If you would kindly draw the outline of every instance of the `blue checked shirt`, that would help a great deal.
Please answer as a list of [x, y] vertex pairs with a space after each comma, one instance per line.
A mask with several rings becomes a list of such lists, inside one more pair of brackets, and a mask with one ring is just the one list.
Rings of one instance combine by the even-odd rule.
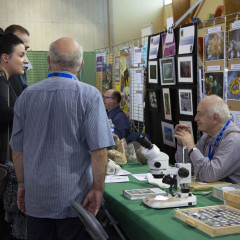
[[58, 219], [76, 216], [69, 204], [69, 200], [74, 200], [82, 202], [92, 185], [91, 151], [115, 145], [113, 139], [107, 116], [100, 92], [96, 88], [73, 79], [53, 76], [55, 77], [50, 77], [31, 86], [26, 89], [17, 100], [14, 109], [14, 120], [12, 136], [10, 143], [13, 150], [23, 152], [24, 172], [26, 213], [30, 216], [42, 218], [53, 218]]

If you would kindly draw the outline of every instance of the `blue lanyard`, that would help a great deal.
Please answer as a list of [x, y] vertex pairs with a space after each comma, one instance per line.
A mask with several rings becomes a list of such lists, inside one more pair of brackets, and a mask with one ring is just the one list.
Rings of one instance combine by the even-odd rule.
[[51, 72], [53, 73], [49, 73], [48, 76], [49, 77], [63, 77], [72, 79], [76, 80], [78, 79], [74, 76], [70, 74], [59, 72]]
[[211, 162], [213, 155], [215, 146], [218, 144], [225, 130], [229, 124], [231, 120], [229, 120], [224, 126], [218, 136], [214, 144], [213, 150], [211, 152], [211, 147], [209, 144], [209, 150], [208, 157]]

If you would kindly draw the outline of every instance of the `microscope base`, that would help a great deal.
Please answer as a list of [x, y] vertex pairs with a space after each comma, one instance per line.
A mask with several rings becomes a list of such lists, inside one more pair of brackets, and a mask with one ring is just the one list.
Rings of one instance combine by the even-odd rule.
[[165, 196], [159, 196], [161, 195], [155, 196], [150, 196], [143, 199], [143, 203], [149, 207], [158, 209], [165, 208], [186, 207], [184, 206], [193, 206], [197, 204], [197, 200], [195, 195], [191, 194], [191, 196], [187, 197], [182, 197], [176, 196], [172, 197], [171, 195]]

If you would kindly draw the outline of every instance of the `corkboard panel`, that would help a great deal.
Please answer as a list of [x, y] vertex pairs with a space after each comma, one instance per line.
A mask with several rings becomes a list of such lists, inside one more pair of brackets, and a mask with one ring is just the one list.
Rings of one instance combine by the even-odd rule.
[[229, 70], [232, 70], [239, 71], [240, 69], [233, 69], [231, 68], [232, 64], [240, 64], [240, 59], [232, 59], [228, 61], [228, 66], [227, 66]]
[[225, 15], [226, 15], [240, 11], [240, 0], [224, 0], [224, 9]]
[[216, 66], [220, 65], [220, 70], [218, 71], [224, 71], [224, 60], [221, 60], [217, 61], [209, 61], [205, 62], [205, 72], [213, 72], [213, 70], [208, 70], [208, 66]]
[[227, 100], [227, 103], [230, 111], [240, 111], [240, 101], [232, 100]]

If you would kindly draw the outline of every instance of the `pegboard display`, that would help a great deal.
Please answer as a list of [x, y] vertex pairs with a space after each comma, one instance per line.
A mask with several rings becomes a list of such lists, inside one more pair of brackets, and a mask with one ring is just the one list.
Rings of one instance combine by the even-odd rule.
[[167, 32], [163, 32], [149, 36], [148, 43], [148, 64], [147, 73], [146, 96], [145, 100], [146, 104], [145, 112], [146, 132], [150, 135], [151, 141], [155, 143], [161, 150], [169, 155], [171, 164], [175, 162], [174, 157], [176, 150], [176, 141], [174, 135], [174, 128], [178, 123], [182, 123], [186, 124], [190, 127], [195, 140], [197, 140], [197, 128], [194, 119], [196, 114], [197, 102], [197, 76], [198, 36], [198, 28], [197, 24], [188, 24], [175, 29], [171, 29]]
[[102, 94], [108, 89], [113, 88], [120, 91], [122, 98], [121, 107], [129, 119], [132, 132], [143, 132], [145, 124], [144, 113], [144, 101], [146, 77], [147, 59], [147, 49], [148, 43], [147, 44], [148, 37], [144, 38], [138, 39], [114, 46], [111, 48], [100, 49], [96, 50], [96, 86]]

